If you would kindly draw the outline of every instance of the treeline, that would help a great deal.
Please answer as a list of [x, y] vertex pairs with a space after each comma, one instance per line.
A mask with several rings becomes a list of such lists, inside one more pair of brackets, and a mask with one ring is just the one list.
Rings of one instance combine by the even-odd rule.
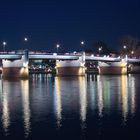
[[94, 52], [94, 53], [102, 55], [102, 54], [106, 55], [113, 54], [121, 55], [125, 55], [127, 54], [129, 56], [136, 57], [140, 57], [140, 41], [139, 39], [129, 35], [124, 35], [126, 36], [122, 36], [119, 40], [118, 42], [119, 46], [118, 44], [119, 47], [117, 48], [113, 48], [109, 47], [107, 43], [103, 41], [97, 41], [93, 43], [92, 48], [88, 49], [85, 50], [86, 53], [90, 53]]

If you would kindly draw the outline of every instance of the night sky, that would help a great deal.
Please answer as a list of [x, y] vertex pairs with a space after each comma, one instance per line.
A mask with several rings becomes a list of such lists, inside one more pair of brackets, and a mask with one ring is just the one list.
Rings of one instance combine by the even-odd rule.
[[[6, 50], [18, 50], [27, 48], [31, 50], [42, 50], [54, 52], [56, 51], [56, 44], [60, 43], [61, 47], [61, 51], [69, 52], [70, 51], [76, 51], [81, 50], [80, 41], [85, 40], [85, 48], [93, 48], [93, 42], [99, 41], [103, 41], [107, 43], [109, 47], [117, 49], [120, 48], [119, 43], [119, 38], [124, 35], [130, 35], [134, 37], [140, 38], [140, 0], [0, 0], [0, 31], [1, 51], [2, 49], [2, 42], [5, 41], [7, 42]], [[28, 37], [28, 42], [24, 43], [24, 37]]]

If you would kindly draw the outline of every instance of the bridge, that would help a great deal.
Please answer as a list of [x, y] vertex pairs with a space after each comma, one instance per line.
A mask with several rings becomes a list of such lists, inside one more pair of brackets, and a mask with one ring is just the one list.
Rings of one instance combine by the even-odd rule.
[[[37, 60], [41, 59], [41, 60], [45, 59], [60, 60], [77, 60], [84, 54], [65, 54], [49, 53], [32, 53], [34, 52], [30, 53], [29, 51], [28, 58], [32, 60]], [[111, 62], [119, 62], [124, 58], [119, 57], [121, 56], [117, 57], [102, 56], [86, 55], [85, 56], [85, 60], [97, 61], [101, 61], [106, 62], [104, 61]], [[17, 54], [15, 53], [17, 52], [11, 53], [12, 52], [9, 52], [5, 53], [0, 53], [0, 59], [16, 60], [21, 59], [24, 54], [25, 53]], [[137, 62], [139, 63], [140, 61], [140, 57], [139, 59], [137, 58], [127, 58], [127, 61], [133, 63]]]
[[[66, 54], [46, 53], [40, 53], [28, 52], [28, 50], [23, 51], [25, 52], [14, 52], [0, 53], [0, 59], [2, 60], [3, 72], [3, 76], [6, 77], [8, 76], [9, 77], [14, 75], [16, 78], [16, 74], [19, 77], [28, 77], [28, 64], [29, 60], [42, 60], [47, 59], [56, 60], [56, 64], [57, 72], [62, 74], [65, 73], [64, 70], [65, 68], [66, 70], [66, 73], [71, 73], [71, 71], [73, 71], [73, 73], [77, 73], [79, 75], [84, 75], [85, 73], [85, 69], [84, 67], [85, 61], [94, 61], [103, 62], [107, 64], [109, 63], [107, 62], [113, 63], [122, 62], [122, 60], [126, 62], [131, 64], [136, 63], [140, 63], [140, 57], [139, 59], [133, 58], [127, 58], [115, 57], [103, 56], [85, 55], [85, 53], [71, 54]], [[67, 69], [66, 69], [66, 65], [69, 68]], [[74, 69], [75, 69], [74, 72], [73, 69]], [[62, 68], [63, 66], [63, 70]], [[78, 70], [77, 68], [78, 66]]]

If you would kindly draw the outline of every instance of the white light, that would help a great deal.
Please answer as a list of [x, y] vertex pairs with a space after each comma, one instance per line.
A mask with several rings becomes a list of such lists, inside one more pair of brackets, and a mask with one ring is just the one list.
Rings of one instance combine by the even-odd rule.
[[58, 55], [56, 54], [58, 53], [53, 53], [54, 56]]
[[7, 44], [4, 40], [3, 45], [5, 46]]
[[7, 44], [4, 40], [3, 45], [3, 50], [5, 53], [5, 47]]
[[28, 66], [28, 62], [24, 62], [23, 65], [24, 69], [25, 68]]
[[102, 49], [102, 47], [98, 47], [100, 48], [97, 50], [101, 51]]
[[84, 45], [84, 41], [81, 41], [81, 45]]
[[24, 41], [28, 41], [28, 38], [26, 37], [25, 36]]
[[61, 46], [58, 44], [55, 46], [58, 48]]
[[131, 51], [131, 54], [134, 54], [134, 51]]
[[127, 48], [124, 44], [123, 48], [126, 49]]

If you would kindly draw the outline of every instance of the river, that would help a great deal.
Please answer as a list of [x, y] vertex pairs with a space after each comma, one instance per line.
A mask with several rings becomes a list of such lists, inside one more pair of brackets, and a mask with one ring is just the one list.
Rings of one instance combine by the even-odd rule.
[[0, 139], [4, 140], [7, 139], [11, 139], [15, 140], [18, 139], [22, 140], [27, 139], [48, 139], [58, 139], [84, 140], [117, 139], [125, 139], [129, 138], [133, 139], [140, 139], [140, 132], [139, 134], [140, 124], [140, 75], [119, 75], [115, 76], [99, 75], [87, 75], [83, 77], [58, 77], [48, 74], [49, 75], [41, 74], [32, 74], [28, 80], [8, 80], [0, 79]]

